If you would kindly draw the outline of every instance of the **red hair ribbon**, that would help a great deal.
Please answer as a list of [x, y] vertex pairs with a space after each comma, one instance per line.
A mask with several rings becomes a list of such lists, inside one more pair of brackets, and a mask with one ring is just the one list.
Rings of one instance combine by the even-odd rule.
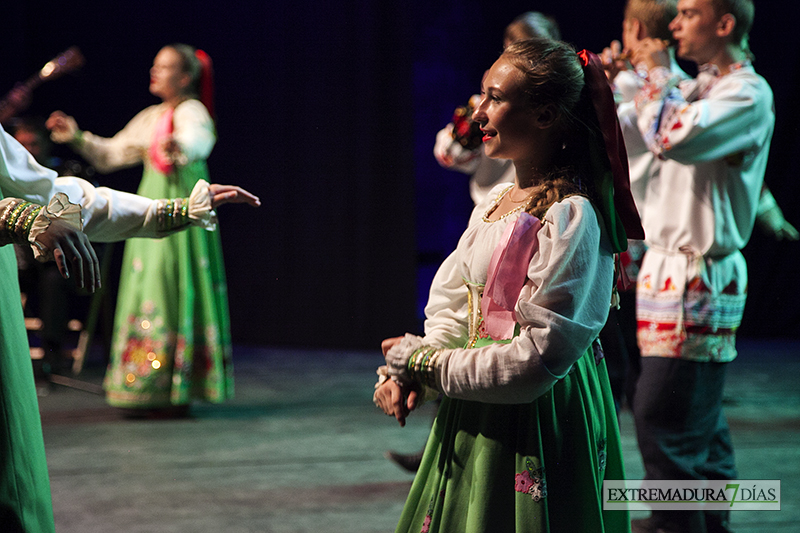
[[[632, 239], [644, 239], [644, 231], [630, 189], [630, 180], [627, 155], [612, 93], [600, 60], [597, 55], [583, 49], [578, 55], [583, 67], [586, 86], [588, 90], [598, 119], [598, 123], [603, 134], [605, 150], [613, 177], [611, 190], [607, 187], [598, 187], [598, 191], [609, 208], [613, 208], [612, 212], [604, 214], [612, 218], [605, 223], [610, 226], [612, 241], [618, 241], [626, 237]], [[627, 248], [627, 243], [615, 242], [616, 247]], [[619, 228], [620, 222], [625, 234], [620, 236]], [[612, 196], [614, 201], [605, 201], [608, 194]]]
[[215, 119], [215, 114], [213, 100], [214, 95], [213, 72], [213, 66], [210, 56], [202, 50], [196, 49], [195, 55], [199, 61], [201, 66], [198, 83], [199, 94], [199, 98], [206, 108], [213, 119]]

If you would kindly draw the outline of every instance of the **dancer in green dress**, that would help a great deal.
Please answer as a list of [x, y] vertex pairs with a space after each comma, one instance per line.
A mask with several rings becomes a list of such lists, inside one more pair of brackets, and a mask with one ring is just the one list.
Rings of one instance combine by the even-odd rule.
[[[213, 229], [215, 218], [212, 208], [230, 202], [260, 204], [256, 197], [236, 187], [198, 182], [188, 199], [153, 200], [105, 188], [95, 188], [87, 182], [74, 177], [56, 178], [56, 172], [40, 166], [23, 147], [0, 127], [0, 285], [0, 524], [4, 532], [53, 533], [54, 525], [47, 465], [27, 337], [21, 304], [15, 253], [10, 243], [31, 246], [39, 260], [55, 259], [61, 273], [89, 290], [99, 287], [99, 264], [86, 236], [101, 243], [133, 237], [162, 237], [193, 224]], [[189, 206], [176, 216], [169, 217], [175, 203]], [[85, 234], [78, 230], [82, 221]], [[66, 198], [79, 205], [70, 205]]]
[[641, 238], [642, 230], [629, 190], [625, 150], [621, 145], [612, 96], [598, 58], [553, 40], [535, 39], [510, 45], [484, 77], [480, 103], [472, 116], [481, 126], [487, 156], [513, 160], [516, 170], [515, 184], [500, 184], [477, 206], [455, 252], [443, 264], [432, 282], [424, 338], [409, 334], [383, 341], [386, 363], [374, 396], [376, 405], [401, 423], [428, 393], [444, 395], [419, 469], [401, 517], [397, 532], [622, 532], [630, 530], [628, 512], [603, 510], [601, 496], [603, 479], [624, 479], [616, 415], [598, 335], [606, 320], [612, 298], [614, 253], [626, 249], [627, 237]]
[[[136, 414], [147, 414], [156, 411], [185, 415], [192, 399], [221, 402], [233, 396], [233, 377], [227, 291], [219, 233], [192, 229], [158, 241], [132, 240], [126, 244], [116, 312], [110, 363], [105, 382], [108, 403]], [[57, 111], [47, 121], [55, 141], [68, 142], [103, 173], [142, 163], [145, 171], [137, 194], [152, 198], [185, 196], [199, 179], [208, 179], [207, 159], [216, 140], [211, 101], [211, 73], [209, 56], [186, 45], [177, 44], [164, 47], [158, 52], [150, 72], [150, 92], [162, 99], [162, 103], [147, 108], [138, 114], [113, 138], [104, 138], [78, 130], [75, 120]]]

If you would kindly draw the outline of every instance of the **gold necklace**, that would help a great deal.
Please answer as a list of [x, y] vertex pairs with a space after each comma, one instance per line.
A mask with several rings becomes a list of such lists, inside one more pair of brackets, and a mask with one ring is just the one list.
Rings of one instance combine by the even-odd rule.
[[[511, 202], [514, 203], [521, 203], [526, 201], [530, 198], [530, 194], [526, 194], [524, 198], [520, 200], [516, 200], [512, 198], [512, 192], [514, 187], [512, 187], [507, 193], [506, 195]], [[518, 189], [521, 190], [523, 189]]]
[[[513, 184], [512, 186], [506, 189], [501, 192], [487, 211], [482, 217], [482, 221], [489, 223], [496, 222], [516, 213], [521, 210], [528, 207], [528, 202], [524, 201], [530, 199], [528, 198], [522, 201], [521, 205], [516, 206], [516, 207], [500, 216], [496, 220], [492, 220], [489, 218], [497, 209], [502, 199], [508, 195], [514, 186]], [[514, 203], [521, 203], [519, 202], [515, 202], [509, 198]]]

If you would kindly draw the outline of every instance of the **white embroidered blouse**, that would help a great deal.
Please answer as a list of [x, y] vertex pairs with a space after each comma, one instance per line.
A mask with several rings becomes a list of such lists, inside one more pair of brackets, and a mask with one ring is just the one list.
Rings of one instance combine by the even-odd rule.
[[436, 386], [450, 397], [496, 403], [526, 403], [536, 399], [567, 373], [596, 338], [607, 319], [612, 288], [613, 260], [607, 241], [602, 233], [599, 217], [589, 200], [579, 195], [567, 198], [549, 208], [538, 236], [539, 245], [527, 268], [527, 280], [519, 296], [515, 309], [520, 335], [507, 344], [497, 344], [471, 349], [463, 349], [469, 333], [469, 311], [467, 283], [485, 285], [490, 259], [507, 225], [517, 220], [518, 212], [493, 222], [485, 218], [495, 201], [510, 187], [501, 183], [476, 207], [456, 249], [441, 266], [433, 281], [426, 310], [425, 333], [422, 344], [447, 348], [441, 355], [440, 383]]

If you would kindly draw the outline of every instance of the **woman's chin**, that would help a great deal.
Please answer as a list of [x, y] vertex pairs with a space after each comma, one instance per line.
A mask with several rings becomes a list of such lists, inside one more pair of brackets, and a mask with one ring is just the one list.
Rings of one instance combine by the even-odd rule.
[[498, 150], [490, 147], [485, 144], [484, 145], [484, 151], [487, 157], [494, 159], [501, 158], [501, 155], [500, 155]]

